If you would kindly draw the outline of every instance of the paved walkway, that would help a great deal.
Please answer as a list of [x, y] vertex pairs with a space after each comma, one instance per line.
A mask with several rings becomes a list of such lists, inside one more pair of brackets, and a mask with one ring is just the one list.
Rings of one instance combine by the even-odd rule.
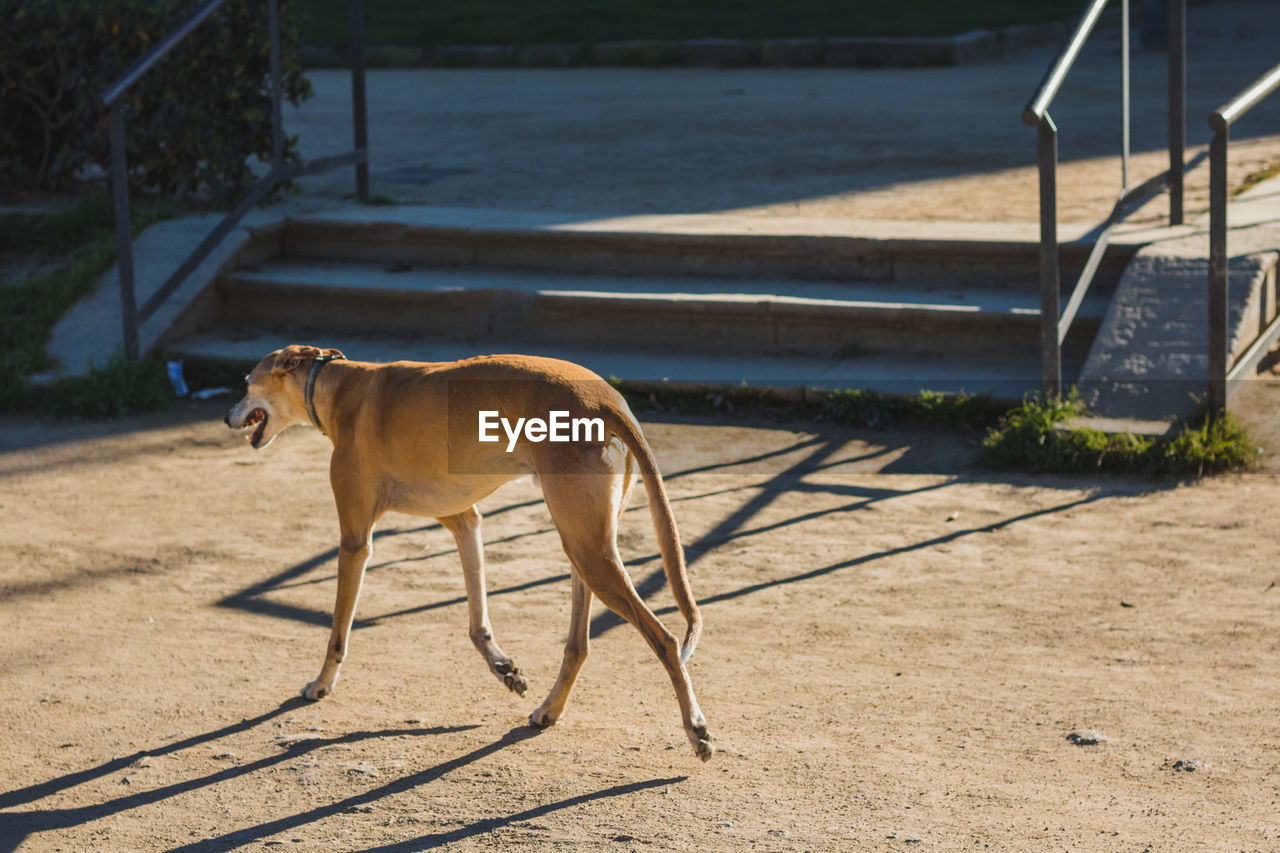
[[[746, 212], [752, 215], [798, 215], [866, 220], [947, 220], [1032, 223], [1037, 217], [1034, 130], [1021, 124], [1019, 114], [1058, 48], [1048, 44], [975, 65], [911, 69], [646, 69], [374, 70], [368, 80], [373, 190], [400, 201], [435, 205], [606, 214]], [[1060, 210], [1063, 221], [1097, 222], [1108, 212], [1119, 185], [1120, 110], [1119, 19], [1102, 21], [1052, 108], [1061, 136]], [[1208, 142], [1207, 114], [1280, 60], [1280, 48], [1264, 34], [1280, 31], [1280, 4], [1270, 0], [1220, 0], [1189, 9], [1188, 140], [1193, 146]], [[1138, 180], [1165, 169], [1166, 54], [1134, 50], [1133, 59], [1133, 174]], [[350, 144], [350, 83], [345, 71], [311, 72], [317, 96], [285, 117], [307, 157], [322, 156]], [[1252, 112], [1234, 133], [1233, 174], [1243, 176], [1280, 151], [1279, 98]], [[336, 202], [353, 190], [349, 172], [306, 179], [304, 201], [313, 204]], [[1206, 168], [1193, 179], [1189, 206], [1204, 205]]]

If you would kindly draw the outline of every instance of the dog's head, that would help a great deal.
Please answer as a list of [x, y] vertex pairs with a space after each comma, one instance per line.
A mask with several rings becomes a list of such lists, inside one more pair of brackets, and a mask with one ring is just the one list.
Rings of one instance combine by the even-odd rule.
[[341, 358], [343, 353], [336, 349], [322, 349], [311, 346], [292, 345], [271, 353], [262, 359], [246, 377], [247, 387], [245, 396], [227, 414], [224, 420], [230, 428], [240, 430], [254, 428], [248, 436], [251, 446], [258, 450], [265, 447], [282, 431], [291, 425], [311, 423], [305, 404], [305, 387], [307, 374], [315, 360], [322, 356]]

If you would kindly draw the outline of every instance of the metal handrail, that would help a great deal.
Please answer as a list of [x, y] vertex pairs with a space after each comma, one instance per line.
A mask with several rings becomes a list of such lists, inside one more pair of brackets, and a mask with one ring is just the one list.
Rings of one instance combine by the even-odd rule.
[[1216, 417], [1225, 412], [1230, 384], [1257, 366], [1280, 336], [1280, 312], [1263, 328], [1257, 337], [1233, 363], [1229, 357], [1228, 294], [1229, 276], [1227, 246], [1228, 230], [1228, 153], [1230, 128], [1239, 118], [1280, 87], [1280, 63], [1209, 116], [1208, 123], [1215, 133], [1210, 145], [1210, 242], [1208, 284], [1208, 405], [1210, 413]]
[[1062, 48], [1029, 101], [1022, 114], [1022, 120], [1027, 124], [1033, 126], [1037, 124], [1046, 116], [1048, 109], [1101, 15], [1109, 0], [1093, 0], [1086, 9], [1071, 36]]
[[1061, 302], [1061, 267], [1057, 228], [1057, 198], [1058, 130], [1048, 110], [1110, 0], [1090, 0], [1071, 34], [1051, 64], [1020, 116], [1025, 124], [1036, 126], [1040, 205], [1041, 381], [1045, 396], [1060, 396], [1062, 392], [1061, 348], [1109, 244], [1111, 231], [1123, 218], [1166, 187], [1170, 190], [1170, 225], [1183, 223], [1183, 174], [1192, 165], [1185, 162], [1185, 0], [1168, 0], [1169, 20], [1169, 169], [1137, 186], [1129, 187], [1130, 131], [1129, 17], [1128, 0], [1122, 0], [1122, 142], [1121, 189], [1111, 212], [1102, 225], [1084, 267], [1064, 307]]
[[1216, 131], [1225, 130], [1232, 124], [1277, 88], [1280, 87], [1280, 65], [1277, 65], [1249, 86], [1228, 103], [1211, 114], [1209, 118], [1210, 127]]
[[152, 48], [95, 97], [95, 104], [101, 110], [108, 109], [135, 83], [168, 52], [183, 40], [226, 0], [210, 0], [199, 8], [185, 21], [155, 44]]
[[369, 193], [366, 107], [364, 65], [363, 0], [349, 0], [353, 99], [354, 151], [287, 167], [283, 162], [282, 95], [280, 58], [278, 0], [266, 0], [270, 49], [272, 152], [271, 168], [180, 264], [140, 309], [136, 303], [123, 107], [123, 97], [130, 88], [226, 1], [208, 0], [96, 96], [96, 107], [109, 112], [108, 128], [111, 153], [111, 179], [120, 283], [124, 353], [129, 360], [139, 358], [139, 324], [154, 314], [245, 215], [275, 186], [299, 176], [348, 165], [355, 165], [357, 198], [365, 202]]

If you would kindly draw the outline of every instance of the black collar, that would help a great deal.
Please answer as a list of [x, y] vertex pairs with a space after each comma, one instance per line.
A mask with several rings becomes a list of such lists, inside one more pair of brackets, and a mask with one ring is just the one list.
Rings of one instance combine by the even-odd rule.
[[324, 365], [331, 361], [338, 360], [344, 360], [345, 356], [337, 354], [317, 356], [313, 361], [306, 380], [304, 394], [305, 403], [308, 415], [312, 423], [323, 435], [328, 435], [322, 427], [314, 406], [313, 393], [317, 376]]

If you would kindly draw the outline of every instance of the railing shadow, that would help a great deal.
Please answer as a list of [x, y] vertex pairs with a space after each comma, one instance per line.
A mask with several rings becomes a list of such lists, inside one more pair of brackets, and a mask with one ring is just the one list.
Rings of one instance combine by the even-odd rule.
[[[478, 728], [473, 725], [349, 732], [340, 736], [308, 738], [283, 745], [278, 753], [245, 763], [223, 768], [213, 773], [89, 805], [67, 808], [0, 813], [0, 853], [16, 850], [25, 839], [36, 833], [76, 826], [257, 772], [324, 747], [388, 737], [444, 735]], [[127, 768], [142, 758], [167, 755], [249, 730], [309, 703], [299, 697], [291, 699], [271, 710], [237, 723], [155, 748], [141, 751], [40, 783], [0, 794], [0, 810], [37, 802], [52, 795]], [[537, 733], [536, 729], [517, 729], [489, 747], [489, 752]], [[480, 755], [474, 754], [447, 763], [449, 769], [462, 766]]]
[[[330, 612], [270, 600], [262, 597], [269, 592], [313, 582], [319, 582], [323, 579], [299, 583], [289, 582], [337, 558], [339, 550], [335, 547], [314, 556], [218, 601], [215, 606], [327, 627], [332, 623]], [[439, 523], [430, 523], [421, 526], [374, 531], [373, 542], [384, 538], [439, 529]], [[540, 499], [506, 505], [487, 513], [492, 516], [540, 504]], [[355, 629], [366, 627], [388, 616], [371, 618], [358, 618], [352, 623]], [[370, 572], [393, 563], [383, 563], [369, 568]], [[457, 549], [450, 549], [433, 556], [451, 553]], [[454, 602], [436, 604], [442, 607]], [[556, 579], [548, 579], [542, 583], [550, 583]], [[501, 594], [505, 591], [497, 591], [489, 594]], [[519, 589], [528, 588], [523, 584]]]
[[[332, 622], [330, 612], [273, 600], [265, 597], [274, 591], [331, 580], [332, 574], [303, 581], [301, 577], [338, 558], [336, 546], [292, 566], [219, 600], [216, 606], [326, 627]], [[669, 482], [693, 474], [732, 469], [776, 458], [808, 447], [833, 445], [833, 441], [815, 437], [801, 440], [786, 447], [740, 459], [705, 465], [674, 472], [664, 478]], [[353, 623], [353, 629], [361, 629], [392, 618], [465, 604], [465, 595], [369, 617], [358, 617]], [[532, 581], [491, 590], [487, 595], [494, 597], [568, 580], [569, 574], [565, 572]], [[434, 530], [440, 527], [436, 522], [419, 526], [375, 531], [374, 542], [385, 538]], [[488, 518], [541, 504], [541, 498], [506, 505], [486, 512]], [[522, 533], [486, 542], [491, 545], [554, 531], [552, 526], [541, 530]], [[455, 548], [448, 549], [409, 559], [423, 561], [456, 552]], [[406, 560], [373, 564], [367, 571], [373, 572]], [[691, 500], [701, 496], [685, 496], [675, 500]], [[629, 510], [648, 512], [643, 505]], [[637, 562], [643, 563], [653, 558], [644, 558]]]
[[[92, 805], [71, 808], [0, 813], [0, 853], [12, 853], [37, 833], [74, 827], [262, 770], [320, 748], [383, 737], [437, 735], [476, 729], [476, 725], [350, 733], [333, 738], [315, 738], [291, 743], [278, 754], [195, 778]], [[501, 738], [467, 753], [361, 793], [290, 815], [174, 848], [178, 851], [219, 851], [249, 843], [369, 805], [439, 779], [503, 749], [538, 735], [541, 730], [526, 725], [509, 730]], [[140, 757], [163, 755], [246, 731], [299, 706], [304, 701], [298, 698], [251, 719], [151, 750], [141, 751], [88, 769], [0, 795], [0, 809], [36, 802], [48, 796], [128, 767]], [[379, 851], [418, 851], [480, 835], [498, 828], [590, 802], [616, 797], [686, 781], [685, 775], [617, 785], [496, 818], [486, 818], [456, 829], [369, 849]]]
[[[691, 568], [704, 556], [724, 544], [834, 514], [860, 509], [888, 498], [934, 490], [943, 487], [946, 483], [935, 484], [912, 489], [880, 489], [843, 485], [822, 485], [803, 482], [804, 477], [832, 467], [830, 457], [844, 445], [843, 438], [802, 442], [796, 447], [810, 450], [808, 455], [769, 479], [757, 493], [703, 535], [685, 544], [686, 563]], [[797, 491], [856, 496], [855, 501], [839, 506], [795, 515], [779, 521], [748, 528], [747, 524], [784, 494]], [[643, 600], [648, 601], [666, 585], [665, 571], [660, 565], [634, 585]], [[590, 635], [593, 639], [624, 623], [623, 619], [612, 611], [604, 610], [591, 621]], [[661, 561], [657, 553], [628, 561], [631, 567]], [[888, 451], [883, 450], [861, 457], [857, 462]]]
[[[714, 550], [726, 544], [866, 507], [890, 499], [942, 489], [957, 484], [955, 479], [907, 488], [868, 487], [845, 483], [816, 483], [805, 479], [811, 475], [895, 453], [901, 447], [890, 445], [853, 458], [835, 458], [839, 450], [847, 446], [848, 434], [805, 437], [785, 447], [748, 457], [692, 467], [665, 475], [668, 483], [694, 474], [740, 470], [745, 466], [804, 452], [800, 458], [761, 481], [679, 497], [675, 501], [687, 501], [735, 491], [756, 492], [704, 534], [684, 540], [687, 564], [692, 568]], [[1056, 506], [1026, 513], [984, 526], [952, 531], [943, 536], [796, 572], [786, 577], [751, 585], [699, 599], [703, 605], [745, 596], [771, 587], [814, 579], [830, 573], [880, 559], [940, 545], [976, 533], [986, 532], [1047, 514], [1064, 511], [1106, 497], [1100, 492]], [[219, 605], [328, 626], [330, 613], [262, 599], [262, 595], [289, 586], [288, 582], [336, 557], [333, 549], [290, 568], [221, 601]], [[752, 523], [781, 497], [796, 492], [850, 498], [835, 506], [795, 513], [764, 523]], [[632, 572], [653, 564], [653, 568], [634, 581], [638, 594], [649, 602], [667, 585], [659, 554], [655, 552], [631, 557], [625, 561]], [[465, 594], [364, 618], [354, 623], [357, 628], [412, 614], [465, 605]], [[563, 572], [491, 590], [488, 596], [501, 596], [567, 580], [569, 575]], [[596, 639], [625, 621], [607, 609], [591, 621], [590, 636]], [[489, 542], [493, 544], [555, 531], [551, 525]], [[540, 499], [507, 505], [488, 512], [489, 516], [537, 505]], [[387, 531], [380, 535], [391, 536], [428, 530], [437, 524], [409, 529]], [[456, 552], [452, 547], [409, 560], [426, 560]], [[675, 612], [675, 607], [665, 606], [654, 610], [661, 615]], [[628, 508], [628, 512], [648, 513], [644, 504]], [[374, 570], [403, 562], [404, 559], [375, 565]], [[1147, 487], [1155, 490], [1161, 486], [1153, 480]], [[325, 577], [302, 582], [322, 582]]]
[[663, 787], [685, 781], [689, 777], [661, 778], [615, 786], [561, 800], [498, 818], [487, 818], [458, 829], [425, 835], [414, 839], [366, 849], [360, 853], [415, 853], [466, 839], [519, 822], [541, 817], [554, 812], [591, 802], [636, 793], [644, 790]]
[[138, 751], [126, 756], [113, 759], [98, 766], [66, 775], [38, 784], [0, 794], [0, 809], [9, 808], [38, 800], [52, 794], [110, 774], [127, 767], [141, 758], [163, 756], [248, 730], [281, 715], [310, 704], [300, 697], [294, 697], [283, 702], [277, 707], [254, 717], [208, 732], [190, 737], [156, 748]]
[[[949, 543], [973, 534], [989, 533], [1020, 522], [1073, 509], [1103, 499], [1107, 495], [1095, 494], [1047, 508], [1028, 512], [987, 525], [953, 531], [947, 534], [907, 545], [863, 555], [815, 569], [772, 580], [744, 586], [737, 589], [709, 596], [699, 600], [699, 605], [708, 605], [756, 593], [766, 589], [814, 579], [845, 569]], [[676, 612], [674, 605], [654, 610], [660, 615]]]
[[[175, 848], [172, 853], [201, 853], [224, 850], [231, 846], [240, 846], [283, 832], [295, 829], [355, 809], [365, 806], [434, 781], [451, 772], [471, 764], [510, 746], [538, 735], [542, 730], [526, 726], [513, 729], [497, 740], [463, 755], [422, 771], [399, 778], [374, 789], [288, 816]], [[682, 781], [682, 778], [660, 779], [607, 789], [529, 810], [532, 814], [543, 814], [581, 803]], [[446, 840], [454, 836], [466, 838], [523, 818], [518, 814], [505, 818], [489, 819], [440, 835]], [[418, 840], [376, 849], [383, 850], [419, 850], [434, 845], [436, 836], [426, 836]]]

